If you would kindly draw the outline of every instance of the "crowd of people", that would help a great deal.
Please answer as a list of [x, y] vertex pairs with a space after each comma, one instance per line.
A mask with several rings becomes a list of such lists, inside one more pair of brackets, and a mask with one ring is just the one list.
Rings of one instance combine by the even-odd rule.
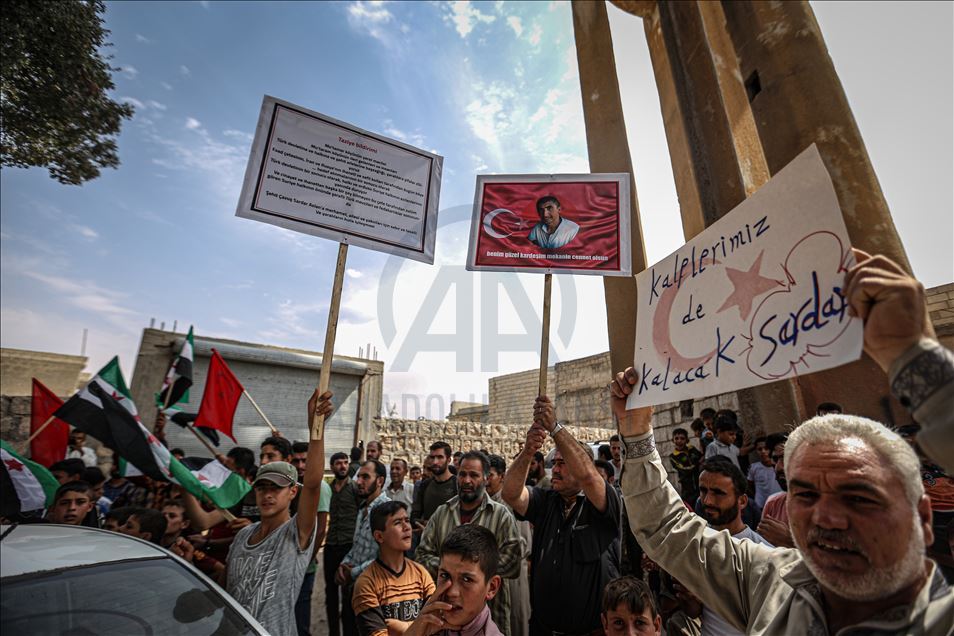
[[[481, 449], [453, 449], [446, 441], [434, 440], [423, 466], [409, 465], [400, 450], [373, 441], [327, 459], [331, 480], [325, 481], [324, 441], [292, 443], [280, 436], [266, 438], [258, 452], [236, 446], [219, 460], [253, 485], [248, 497], [228, 511], [211, 508], [170, 484], [105, 475], [90, 463], [83, 435], [72, 435], [69, 456], [50, 468], [61, 484], [46, 518], [55, 523], [100, 526], [164, 546], [214, 578], [272, 634], [307, 634], [318, 557], [323, 567], [328, 633], [332, 636], [448, 635], [585, 636], [593, 634], [886, 633], [950, 634], [954, 628], [954, 558], [954, 484], [946, 471], [954, 470], [954, 355], [937, 343], [924, 311], [923, 288], [890, 260], [858, 253], [860, 264], [849, 272], [845, 291], [853, 313], [865, 319], [865, 350], [886, 373], [893, 393], [911, 413], [912, 421], [896, 430], [847, 412], [835, 403], [819, 404], [816, 415], [787, 433], [771, 422], [742, 422], [734, 411], [703, 409], [690, 427], [671, 430], [672, 449], [665, 461], [656, 448], [649, 409], [626, 410], [626, 398], [639, 380], [633, 368], [619, 373], [610, 385], [612, 409], [620, 431], [594, 452], [556, 419], [552, 400], [538, 396], [521, 452], [509, 460]], [[332, 394], [311, 397], [306, 417], [332, 412]], [[555, 447], [548, 458], [542, 452], [549, 439]], [[155, 432], [163, 440], [161, 418]]]

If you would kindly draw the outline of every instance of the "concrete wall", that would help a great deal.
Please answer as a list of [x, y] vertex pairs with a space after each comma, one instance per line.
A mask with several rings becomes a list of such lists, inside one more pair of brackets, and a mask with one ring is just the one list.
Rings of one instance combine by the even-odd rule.
[[77, 388], [80, 375], [87, 363], [87, 357], [7, 348], [2, 348], [0, 352], [0, 394], [7, 396], [28, 396], [32, 394], [32, 378], [35, 377], [57, 395], [64, 396], [72, 395]]
[[[306, 404], [316, 385], [321, 365], [321, 355], [314, 352], [196, 336], [193, 383], [184, 411], [197, 412], [201, 403], [212, 348], [218, 350], [236, 376], [276, 427], [290, 440], [307, 440]], [[335, 394], [336, 411], [326, 422], [326, 453], [350, 450], [356, 439], [370, 439], [373, 429], [373, 419], [381, 409], [383, 362], [335, 355], [330, 388]], [[179, 351], [184, 335], [147, 328], [143, 333], [131, 387], [132, 393], [144, 422], [151, 427], [156, 413], [153, 395], [160, 387], [173, 358]], [[271, 432], [248, 400], [243, 398], [239, 403], [234, 419], [233, 430], [238, 444], [257, 451], [262, 440]], [[170, 447], [181, 446], [188, 454], [207, 455], [206, 451], [191, 433], [171, 424], [166, 427]], [[223, 436], [221, 450], [226, 451], [236, 444]]]

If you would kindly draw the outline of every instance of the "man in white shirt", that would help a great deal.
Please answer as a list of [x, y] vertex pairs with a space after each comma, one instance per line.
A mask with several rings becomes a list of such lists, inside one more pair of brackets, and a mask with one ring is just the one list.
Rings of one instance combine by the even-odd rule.
[[558, 199], [550, 194], [538, 200], [536, 206], [541, 221], [533, 227], [528, 236], [529, 240], [540, 248], [547, 250], [553, 250], [561, 248], [573, 240], [579, 230], [579, 225], [561, 216], [562, 208]]
[[408, 466], [406, 460], [399, 458], [394, 458], [390, 464], [390, 482], [385, 486], [385, 491], [389, 499], [393, 501], [401, 501], [410, 509], [413, 503], [414, 485], [406, 480], [406, 476], [408, 472]]
[[80, 430], [74, 429], [69, 433], [69, 444], [65, 458], [66, 459], [76, 458], [81, 459], [86, 467], [96, 467], [98, 463], [97, 455], [93, 449], [85, 446], [86, 437], [86, 433]]

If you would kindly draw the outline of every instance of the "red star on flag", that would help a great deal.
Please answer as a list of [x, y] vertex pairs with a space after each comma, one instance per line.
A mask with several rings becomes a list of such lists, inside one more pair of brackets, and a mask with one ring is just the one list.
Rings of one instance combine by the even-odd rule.
[[24, 465], [20, 462], [15, 459], [4, 460], [6, 466], [9, 471], [23, 471]]
[[751, 312], [753, 302], [755, 298], [772, 289], [784, 285], [780, 281], [764, 277], [759, 274], [760, 267], [764, 251], [759, 254], [750, 268], [746, 271], [725, 267], [725, 271], [733, 286], [733, 291], [717, 311], [719, 313], [734, 306], [738, 307], [741, 319], [746, 320]]

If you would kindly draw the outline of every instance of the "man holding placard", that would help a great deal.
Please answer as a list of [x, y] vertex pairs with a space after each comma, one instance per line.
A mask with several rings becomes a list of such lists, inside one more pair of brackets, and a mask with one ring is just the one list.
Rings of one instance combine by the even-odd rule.
[[[786, 506], [796, 549], [771, 549], [708, 530], [703, 520], [688, 511], [669, 482], [654, 443], [650, 409], [627, 409], [627, 398], [638, 390], [642, 377], [633, 367], [617, 375], [611, 386], [613, 410], [627, 445], [623, 485], [631, 527], [649, 556], [737, 629], [756, 634], [807, 633], [841, 633], [858, 629], [883, 633], [948, 634], [954, 621], [954, 593], [924, 552], [933, 539], [930, 502], [922, 487], [918, 457], [901, 437], [878, 423], [857, 416], [836, 414], [816, 417], [802, 424], [789, 437], [784, 449], [788, 491]], [[843, 284], [852, 315], [864, 320], [864, 349], [889, 376], [892, 391], [922, 425], [921, 450], [950, 469], [954, 461], [954, 355], [937, 343], [926, 310], [923, 287], [889, 259], [854, 250], [859, 263], [848, 271]]]

